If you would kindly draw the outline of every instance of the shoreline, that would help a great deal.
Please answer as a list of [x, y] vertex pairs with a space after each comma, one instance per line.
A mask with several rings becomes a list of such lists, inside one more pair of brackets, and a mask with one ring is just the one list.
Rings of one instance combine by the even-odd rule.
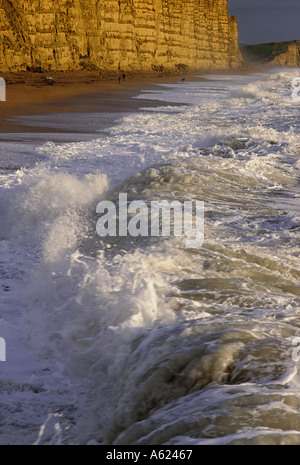
[[[18, 117], [29, 116], [48, 115], [60, 113], [105, 113], [116, 114], [138, 111], [142, 107], [152, 107], [161, 106], [161, 102], [132, 98], [145, 90], [156, 90], [159, 84], [169, 84], [181, 82], [182, 78], [186, 81], [200, 81], [210, 74], [242, 75], [261, 71], [262, 67], [252, 66], [247, 66], [237, 69], [209, 70], [201, 70], [191, 73], [170, 74], [150, 73], [126, 73], [124, 78], [118, 73], [108, 73], [104, 76], [96, 72], [70, 72], [42, 73], [23, 72], [19, 73], [1, 73], [6, 82], [6, 102], [0, 102], [0, 134], [53, 133], [53, 132], [66, 134], [74, 131], [56, 127], [42, 127], [26, 124], [18, 121]], [[91, 133], [86, 127], [86, 133]]]

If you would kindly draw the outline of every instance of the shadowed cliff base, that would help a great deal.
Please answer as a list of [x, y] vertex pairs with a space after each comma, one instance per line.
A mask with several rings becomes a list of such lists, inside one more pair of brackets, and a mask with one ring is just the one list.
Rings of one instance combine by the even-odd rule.
[[246, 62], [257, 64], [276, 65], [288, 66], [292, 67], [296, 67], [300, 66], [300, 40], [295, 40], [297, 41], [280, 42], [261, 44], [245, 46], [241, 46], [241, 51], [243, 58]]

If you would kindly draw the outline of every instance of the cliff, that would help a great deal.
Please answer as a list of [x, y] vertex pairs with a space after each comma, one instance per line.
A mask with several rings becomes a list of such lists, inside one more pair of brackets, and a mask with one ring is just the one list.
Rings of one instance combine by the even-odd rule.
[[241, 47], [241, 50], [244, 60], [253, 63], [258, 63], [270, 65], [278, 65], [285, 66], [296, 67], [300, 66], [300, 41], [291, 41], [287, 42], [280, 42], [265, 44], [261, 44], [249, 46]]
[[286, 50], [269, 59], [268, 62], [269, 65], [278, 65], [285, 66], [296, 67], [300, 66], [300, 41], [296, 41], [288, 43]]
[[235, 17], [229, 16], [227, 0], [58, 0], [0, 0], [0, 71], [18, 71], [32, 69], [39, 69], [47, 71], [84, 69], [105, 70], [157, 70], [213, 68], [237, 67], [240, 62], [237, 22]]

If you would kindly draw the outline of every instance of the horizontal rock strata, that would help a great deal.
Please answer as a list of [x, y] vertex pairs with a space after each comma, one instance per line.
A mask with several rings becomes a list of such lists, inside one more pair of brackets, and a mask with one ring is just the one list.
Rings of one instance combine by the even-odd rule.
[[50, 71], [82, 69], [109, 70], [156, 70], [216, 68], [237, 67], [240, 62], [237, 23], [236, 18], [229, 15], [227, 0], [31, 0], [0, 0], [0, 71], [18, 71], [32, 69]]

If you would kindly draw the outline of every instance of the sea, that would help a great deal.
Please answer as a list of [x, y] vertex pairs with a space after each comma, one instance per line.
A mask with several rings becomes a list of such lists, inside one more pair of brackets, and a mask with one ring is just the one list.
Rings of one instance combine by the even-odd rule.
[[[273, 68], [250, 75], [206, 75], [203, 79], [161, 84], [142, 91], [134, 97], [141, 105], [138, 111], [115, 114], [89, 112], [18, 117], [18, 122], [39, 127], [39, 133], [1, 134], [0, 147], [0, 333], [2, 352], [0, 356], [0, 444], [73, 445], [147, 445], [300, 444], [300, 123], [300, 103], [292, 83], [300, 76], [299, 68]], [[127, 194], [129, 202], [176, 201], [198, 201], [204, 203], [204, 241], [197, 247], [189, 247], [185, 236], [99, 236], [96, 231], [98, 202], [108, 201], [117, 205], [120, 193]], [[83, 121], [90, 129], [90, 135], [81, 131]], [[42, 134], [42, 127], [53, 128], [53, 133]]]

